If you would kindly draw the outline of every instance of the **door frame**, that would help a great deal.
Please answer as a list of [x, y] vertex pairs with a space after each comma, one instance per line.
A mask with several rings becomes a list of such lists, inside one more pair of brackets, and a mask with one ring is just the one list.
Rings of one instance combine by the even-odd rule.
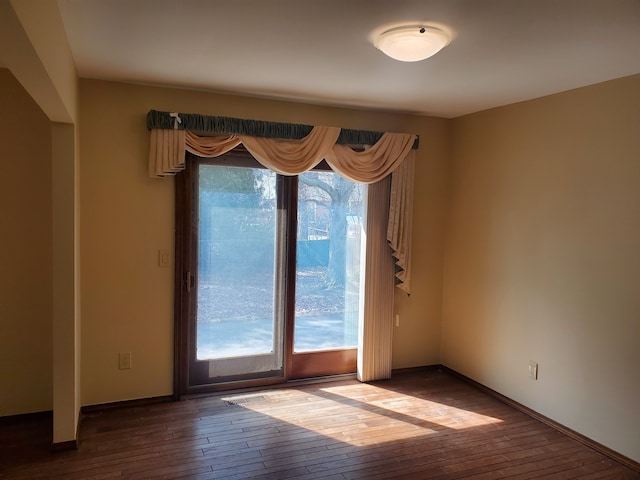
[[[349, 348], [321, 351], [293, 353], [295, 305], [297, 207], [297, 180], [283, 181], [282, 203], [277, 206], [287, 210], [286, 224], [290, 234], [286, 236], [285, 245], [286, 250], [285, 283], [283, 290], [286, 297], [284, 325], [284, 361], [283, 376], [252, 379], [242, 379], [218, 384], [190, 385], [190, 360], [189, 355], [191, 304], [191, 289], [194, 285], [195, 278], [190, 271], [190, 264], [197, 240], [197, 230], [193, 222], [191, 207], [195, 204], [198, 193], [193, 187], [198, 157], [187, 152], [186, 169], [177, 175], [175, 181], [175, 208], [174, 341], [174, 362], [173, 399], [179, 399], [182, 395], [226, 390], [237, 388], [274, 385], [296, 379], [356, 373], [357, 348]], [[223, 155], [231, 160], [233, 165], [255, 166], [255, 160], [242, 145]], [[322, 162], [318, 169], [330, 170], [326, 162]]]

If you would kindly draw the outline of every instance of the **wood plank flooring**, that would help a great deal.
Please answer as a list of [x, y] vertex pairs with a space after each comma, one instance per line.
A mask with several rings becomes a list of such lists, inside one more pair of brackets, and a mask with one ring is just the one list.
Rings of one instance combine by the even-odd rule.
[[51, 440], [49, 417], [34, 421], [0, 425], [0, 479], [195, 479], [274, 479], [376, 480], [389, 479], [640, 479], [639, 474], [445, 373], [437, 371], [401, 373], [390, 380], [363, 385], [353, 379], [188, 399], [179, 402], [107, 410], [86, 415], [82, 421], [79, 451], [50, 453], [46, 447]]

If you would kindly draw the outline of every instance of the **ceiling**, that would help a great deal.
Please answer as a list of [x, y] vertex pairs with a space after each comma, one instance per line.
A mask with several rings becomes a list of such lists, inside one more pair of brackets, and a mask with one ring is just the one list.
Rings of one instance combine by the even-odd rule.
[[[180, 87], [330, 105], [431, 115], [449, 118], [633, 74], [640, 73], [640, 0], [233, 0], [57, 0], [80, 77]], [[405, 64], [388, 58], [372, 46], [371, 37], [378, 30], [404, 22], [442, 26], [455, 36], [450, 45], [429, 60]]]

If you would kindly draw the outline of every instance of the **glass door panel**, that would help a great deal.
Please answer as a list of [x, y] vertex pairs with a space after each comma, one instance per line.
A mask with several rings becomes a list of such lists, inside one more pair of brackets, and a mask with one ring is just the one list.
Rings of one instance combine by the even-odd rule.
[[[313, 374], [320, 375], [355, 371], [355, 362], [361, 304], [361, 284], [360, 277], [362, 254], [364, 200], [367, 186], [352, 182], [331, 171], [310, 171], [299, 176], [297, 204], [297, 240], [294, 335], [292, 364], [295, 377]], [[300, 365], [309, 362], [317, 364], [320, 369]]]
[[206, 372], [206, 383], [216, 383], [226, 379], [274, 376], [281, 376], [283, 368], [283, 309], [277, 293], [281, 286], [282, 269], [278, 267], [281, 247], [278, 237], [278, 213], [276, 193], [276, 174], [264, 169], [203, 164], [198, 165], [197, 197], [197, 261], [195, 319], [195, 361], [201, 363], [199, 370]]

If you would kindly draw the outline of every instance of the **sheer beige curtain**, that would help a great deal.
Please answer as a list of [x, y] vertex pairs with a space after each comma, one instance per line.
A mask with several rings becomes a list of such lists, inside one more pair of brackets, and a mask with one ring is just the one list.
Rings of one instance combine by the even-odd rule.
[[406, 134], [393, 134], [385, 133], [375, 145], [362, 151], [355, 151], [346, 145], [335, 145], [327, 155], [327, 162], [333, 169], [353, 181], [364, 183], [377, 182], [391, 175], [392, 182], [388, 210], [387, 239], [399, 268], [396, 274], [399, 288], [410, 294], [410, 263], [413, 204], [413, 182], [415, 155], [412, 148], [413, 136]]
[[415, 155], [413, 149], [391, 176], [391, 184], [389, 206], [389, 216], [387, 226], [387, 239], [397, 263], [400, 267], [395, 274], [398, 281], [397, 287], [410, 294], [411, 264], [411, 246], [413, 203], [414, 193], [413, 184], [415, 172]]
[[185, 152], [189, 152], [201, 157], [212, 158], [226, 153], [242, 143], [247, 149], [263, 166], [283, 175], [296, 175], [311, 169], [321, 162], [334, 145], [340, 132], [340, 127], [314, 127], [311, 133], [302, 140], [285, 140], [236, 135], [220, 136], [200, 136], [188, 131], [180, 130], [165, 130], [155, 129], [151, 131], [151, 143], [149, 163], [151, 177], [161, 177], [174, 174], [185, 168]]
[[240, 137], [242, 142], [249, 152], [264, 166], [283, 175], [296, 175], [311, 169], [321, 162], [334, 145], [340, 133], [340, 128], [332, 127], [320, 127], [316, 126], [307, 137], [301, 140], [284, 140], [244, 136]]
[[[358, 359], [358, 377], [364, 381], [391, 377], [391, 339], [392, 327], [394, 271], [399, 287], [408, 292], [410, 287], [410, 258], [414, 151], [412, 149], [415, 135], [398, 133], [385, 133], [376, 144], [359, 151], [336, 143], [341, 128], [316, 126], [305, 138], [298, 140], [284, 140], [240, 135], [200, 136], [189, 131], [174, 129], [152, 129], [149, 168], [150, 177], [161, 177], [174, 174], [185, 168], [186, 151], [202, 157], [217, 157], [241, 144], [265, 167], [284, 175], [296, 175], [311, 169], [324, 159], [339, 174], [354, 181], [369, 184], [367, 224], [367, 255], [365, 271], [365, 303]], [[386, 178], [391, 174], [391, 182]], [[394, 269], [394, 259], [398, 268]]]
[[375, 183], [390, 174], [399, 167], [407, 156], [412, 151], [412, 147], [415, 136], [408, 134], [400, 134], [384, 133], [382, 137], [376, 144], [361, 151], [355, 151], [347, 145], [334, 145], [331, 150], [327, 152], [326, 159], [328, 164], [336, 171], [353, 181], [363, 183]]

